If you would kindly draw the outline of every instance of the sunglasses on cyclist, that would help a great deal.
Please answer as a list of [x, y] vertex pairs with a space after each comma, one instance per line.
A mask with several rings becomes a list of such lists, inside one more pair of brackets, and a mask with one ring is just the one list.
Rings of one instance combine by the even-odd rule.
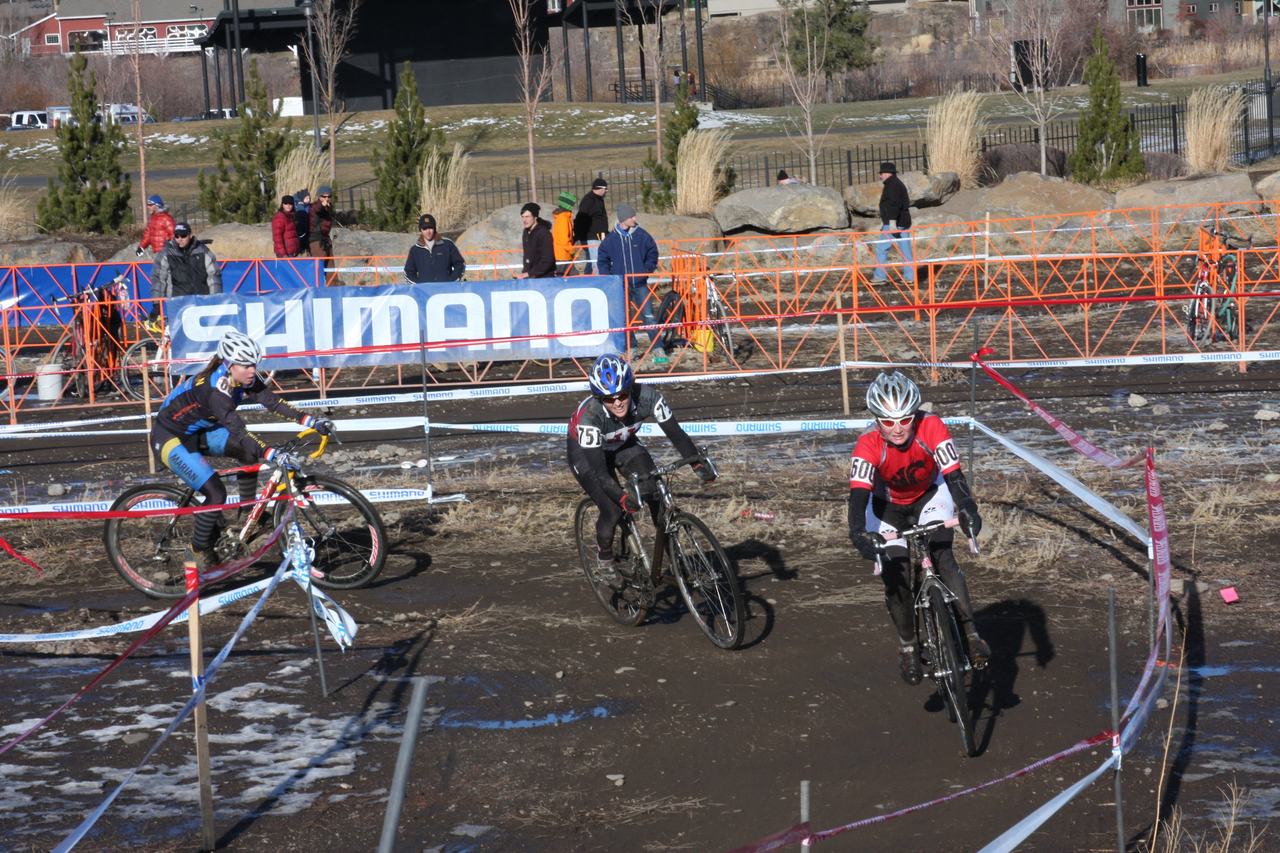
[[880, 425], [888, 430], [898, 426], [908, 426], [915, 420], [915, 414], [900, 418], [878, 418], [877, 420]]
[[616, 402], [629, 400], [630, 395], [630, 391], [624, 392], [615, 395], [603, 397], [601, 399], [603, 403], [610, 404]]

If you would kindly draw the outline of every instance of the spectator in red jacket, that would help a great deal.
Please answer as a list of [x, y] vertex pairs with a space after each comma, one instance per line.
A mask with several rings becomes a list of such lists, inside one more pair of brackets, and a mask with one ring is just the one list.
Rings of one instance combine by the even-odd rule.
[[295, 220], [295, 201], [292, 195], [284, 195], [280, 206], [272, 220], [272, 233], [275, 257], [280, 258], [291, 258], [299, 255], [300, 249]]
[[146, 249], [150, 248], [153, 255], [159, 253], [163, 248], [166, 242], [174, 237], [175, 221], [172, 215], [168, 212], [161, 196], [152, 194], [147, 201], [148, 219], [140, 243], [137, 247], [135, 253], [137, 257], [142, 257]]

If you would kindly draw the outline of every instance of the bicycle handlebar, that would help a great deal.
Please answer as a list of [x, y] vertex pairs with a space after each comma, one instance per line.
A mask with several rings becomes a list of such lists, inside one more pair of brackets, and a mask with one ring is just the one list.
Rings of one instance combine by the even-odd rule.
[[[915, 539], [923, 539], [940, 529], [948, 529], [958, 527], [960, 523], [958, 516], [944, 520], [936, 520], [898, 531], [897, 538], [880, 542], [877, 549], [879, 553], [885, 553], [886, 549], [891, 546], [906, 547], [909, 541]], [[979, 554], [976, 538], [971, 536], [967, 536], [970, 553]]]

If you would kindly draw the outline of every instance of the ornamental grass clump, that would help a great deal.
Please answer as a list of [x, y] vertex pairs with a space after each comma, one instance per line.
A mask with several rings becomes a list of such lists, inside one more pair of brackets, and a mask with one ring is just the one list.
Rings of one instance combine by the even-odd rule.
[[977, 188], [980, 168], [980, 152], [979, 141], [984, 126], [978, 114], [982, 96], [977, 92], [956, 90], [936, 102], [928, 112], [925, 134], [925, 141], [929, 157], [929, 171], [933, 174], [952, 172], [958, 175], [962, 188]]

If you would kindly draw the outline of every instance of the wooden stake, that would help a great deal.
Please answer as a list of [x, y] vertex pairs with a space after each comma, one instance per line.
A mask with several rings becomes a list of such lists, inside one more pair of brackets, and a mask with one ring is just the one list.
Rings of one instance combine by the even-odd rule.
[[[206, 711], [203, 699], [195, 705], [193, 715], [194, 721], [202, 824], [201, 851], [213, 851], [216, 845]], [[188, 618], [192, 684], [193, 693], [204, 682], [204, 667], [202, 647], [202, 636], [199, 617], [199, 600], [198, 595], [188, 610]], [[197, 564], [188, 561], [184, 567], [187, 592], [199, 589]]]

